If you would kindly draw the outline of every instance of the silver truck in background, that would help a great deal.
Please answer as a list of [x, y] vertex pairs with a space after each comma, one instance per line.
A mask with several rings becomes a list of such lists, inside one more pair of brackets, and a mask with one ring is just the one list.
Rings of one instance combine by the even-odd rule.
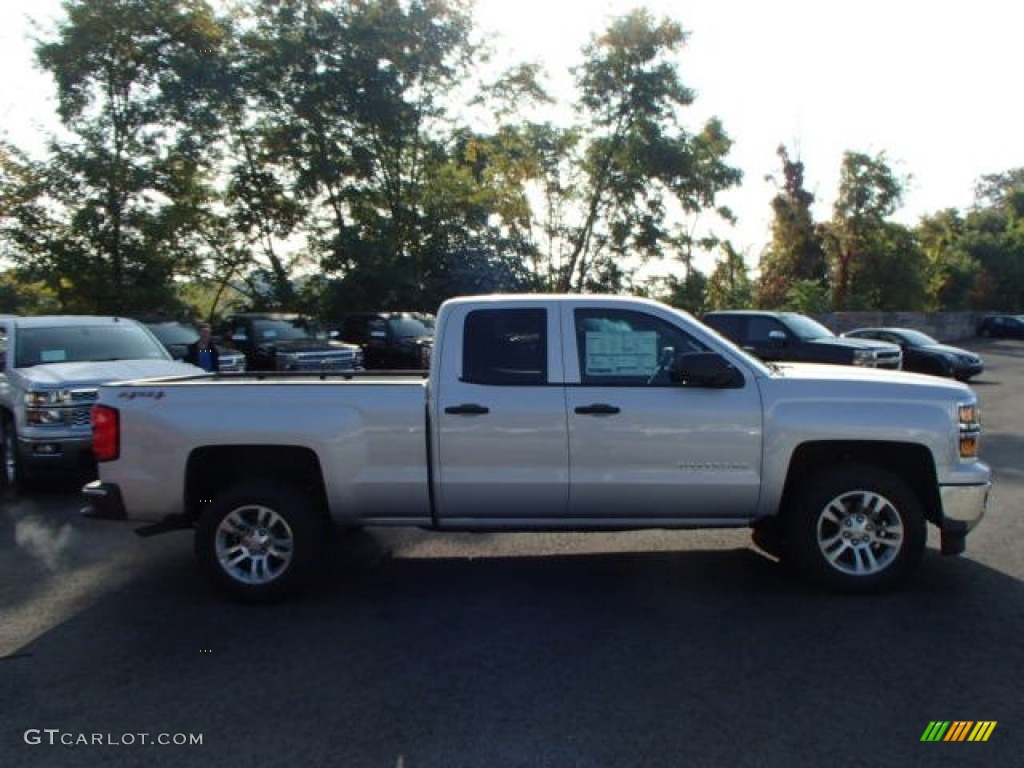
[[330, 521], [350, 526], [406, 526], [465, 531], [752, 527], [759, 546], [792, 562], [806, 576], [842, 591], [871, 592], [889, 589], [913, 571], [925, 549], [927, 523], [941, 530], [943, 553], [958, 554], [987, 506], [990, 471], [978, 458], [980, 431], [977, 397], [965, 384], [917, 374], [832, 365], [762, 363], [687, 314], [644, 299], [619, 296], [482, 296], [448, 301], [439, 310], [430, 375], [233, 375], [116, 383], [102, 387], [93, 416], [100, 479], [84, 488], [91, 516], [148, 522], [145, 532], [192, 528], [199, 562], [213, 583], [244, 600], [284, 595], [310, 573]]
[[87, 470], [94, 465], [91, 444], [90, 409], [97, 396], [97, 388], [102, 382], [158, 376], [191, 375], [201, 371], [196, 367], [173, 361], [170, 355], [151, 333], [134, 321], [117, 317], [73, 316], [28, 317], [0, 315], [0, 462], [3, 482], [12, 488], [38, 475], [52, 472]]

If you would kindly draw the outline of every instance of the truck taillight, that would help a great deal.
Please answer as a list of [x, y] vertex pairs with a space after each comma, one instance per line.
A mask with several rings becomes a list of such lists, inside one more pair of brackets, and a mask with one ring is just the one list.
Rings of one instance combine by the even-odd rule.
[[98, 462], [112, 461], [119, 458], [119, 412], [114, 408], [103, 405], [93, 405], [91, 413], [93, 451]]

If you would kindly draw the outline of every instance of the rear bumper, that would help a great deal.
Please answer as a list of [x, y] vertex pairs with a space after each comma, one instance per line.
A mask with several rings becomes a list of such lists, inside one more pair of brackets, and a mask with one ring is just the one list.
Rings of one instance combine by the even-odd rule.
[[81, 491], [85, 505], [81, 510], [82, 515], [92, 518], [114, 520], [127, 520], [127, 514], [119, 487], [115, 484], [96, 480], [85, 485]]

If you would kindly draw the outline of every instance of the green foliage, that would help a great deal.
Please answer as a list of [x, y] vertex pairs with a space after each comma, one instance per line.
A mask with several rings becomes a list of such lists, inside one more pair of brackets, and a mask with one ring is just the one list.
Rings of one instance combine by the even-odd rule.
[[730, 243], [726, 242], [721, 246], [724, 254], [718, 261], [708, 281], [706, 290], [707, 308], [711, 310], [724, 309], [741, 309], [751, 307], [753, 299], [753, 286], [743, 254], [736, 251]]
[[815, 285], [823, 288], [827, 283], [828, 267], [821, 235], [810, 211], [815, 197], [804, 188], [804, 165], [798, 160], [791, 160], [785, 147], [780, 145], [776, 151], [783, 165], [783, 180], [780, 190], [772, 201], [773, 218], [771, 231], [772, 237], [771, 244], [761, 256], [759, 277], [756, 292], [758, 306], [766, 308], [780, 308], [791, 303], [790, 292], [795, 285], [803, 283], [795, 295], [808, 298], [816, 292], [809, 289]]
[[215, 48], [222, 32], [205, 3], [180, 0], [79, 0], [65, 4], [67, 20], [59, 26], [56, 38], [37, 47], [38, 63], [52, 74], [58, 86], [59, 116], [73, 139], [54, 146], [38, 190], [37, 205], [48, 214], [45, 242], [15, 248], [12, 258], [28, 273], [45, 280], [67, 310], [116, 313], [166, 311], [179, 308], [172, 286], [173, 276], [196, 266], [190, 241], [205, 192], [203, 178], [206, 143], [217, 122], [203, 106], [204, 95], [214, 87], [216, 69], [203, 51]]
[[902, 200], [904, 181], [896, 176], [890, 167], [883, 153], [873, 157], [862, 153], [846, 152], [843, 158], [837, 199], [834, 204], [832, 220], [825, 229], [826, 250], [830, 258], [834, 308], [838, 310], [858, 308], [872, 308], [872, 291], [878, 288], [861, 279], [861, 274], [880, 275], [879, 263], [890, 258], [884, 251], [888, 243], [885, 230], [886, 219], [897, 209]]
[[[836, 203], [829, 222], [814, 222], [802, 163], [779, 146], [782, 174], [773, 204], [771, 242], [762, 255], [754, 298], [743, 259], [714, 229], [734, 219], [718, 198], [742, 177], [727, 161], [732, 141], [714, 117], [694, 131], [684, 123], [695, 94], [681, 79], [677, 60], [688, 38], [680, 24], [639, 9], [615, 19], [580, 52], [572, 124], [558, 125], [533, 119], [552, 104], [538, 64], [517, 64], [488, 84], [477, 82], [486, 53], [475, 41], [470, 0], [249, 0], [213, 8], [204, 0], [69, 0], [55, 34], [38, 45], [36, 58], [57, 83], [59, 114], [67, 133], [43, 162], [32, 162], [15, 148], [0, 143], [0, 257], [13, 267], [0, 290], [6, 305], [90, 312], [191, 312], [207, 318], [241, 305], [337, 314], [355, 308], [433, 309], [449, 295], [497, 291], [636, 291], [640, 264], [668, 257], [682, 261], [682, 274], [664, 287], [670, 301], [698, 312], [711, 306], [764, 306], [820, 311], [830, 290], [832, 308], [1024, 308], [1024, 168], [981, 177], [975, 209], [927, 216], [913, 232], [888, 220], [902, 201], [904, 183], [881, 154], [845, 153]], [[696, 251], [721, 252], [710, 279], [692, 267]]]
[[549, 254], [546, 278], [560, 291], [620, 289], [630, 273], [627, 258], [639, 262], [671, 252], [688, 261], [693, 244], [688, 230], [667, 214], [674, 206], [689, 216], [714, 207], [717, 194], [739, 182], [741, 174], [723, 161], [732, 144], [718, 120], [710, 120], [698, 134], [690, 135], [680, 124], [681, 111], [692, 104], [694, 95], [681, 81], [673, 58], [685, 44], [686, 35], [676, 21], [654, 19], [647, 11], [637, 10], [612, 21], [604, 33], [594, 37], [584, 51], [584, 62], [576, 69], [580, 121], [569, 133], [551, 135], [553, 146], [570, 149], [572, 156], [541, 165], [557, 175], [544, 183], [548, 205], [543, 230], [548, 241], [540, 249]]
[[707, 300], [708, 278], [701, 271], [694, 269], [687, 272], [683, 278], [671, 277], [665, 281], [665, 289], [655, 296], [667, 304], [687, 311], [698, 317], [709, 310]]

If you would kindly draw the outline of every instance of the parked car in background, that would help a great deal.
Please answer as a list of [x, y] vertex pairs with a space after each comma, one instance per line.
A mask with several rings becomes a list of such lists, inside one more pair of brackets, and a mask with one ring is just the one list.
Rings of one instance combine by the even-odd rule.
[[365, 364], [368, 369], [403, 370], [416, 369], [424, 370], [429, 367], [433, 345], [435, 325], [435, 317], [431, 314], [415, 312], [359, 312], [345, 315], [339, 324], [338, 333], [341, 340], [358, 345], [363, 351]]
[[976, 330], [977, 336], [997, 338], [1024, 338], [1024, 315], [994, 314], [983, 317]]
[[363, 370], [363, 354], [358, 346], [326, 338], [311, 321], [296, 314], [280, 313], [240, 313], [230, 317], [224, 328], [223, 338], [230, 338], [235, 347], [245, 355], [248, 371], [290, 371], [325, 372]]
[[873, 339], [893, 343], [900, 346], [903, 356], [903, 370], [955, 378], [964, 382], [984, 371], [984, 361], [975, 353], [956, 347], [943, 344], [925, 333], [913, 329], [884, 327], [882, 328], [861, 328], [842, 334], [846, 338]]
[[767, 361], [805, 362], [848, 365], [889, 369], [900, 369], [903, 355], [898, 345], [881, 341], [838, 337], [827, 328], [811, 318], [797, 313], [745, 310], [710, 312], [702, 318], [705, 323], [746, 350]]
[[44, 473], [87, 471], [93, 467], [91, 411], [100, 384], [139, 377], [188, 376], [204, 373], [198, 367], [174, 361], [169, 353], [145, 327], [133, 320], [117, 317], [78, 316], [0, 317], [0, 483], [14, 487]]
[[[189, 346], [199, 338], [198, 328], [194, 323], [174, 320], [143, 320], [144, 323], [176, 360], [184, 360]], [[238, 351], [216, 344], [219, 356], [219, 371], [224, 372], [238, 372], [246, 370], [245, 355]]]

